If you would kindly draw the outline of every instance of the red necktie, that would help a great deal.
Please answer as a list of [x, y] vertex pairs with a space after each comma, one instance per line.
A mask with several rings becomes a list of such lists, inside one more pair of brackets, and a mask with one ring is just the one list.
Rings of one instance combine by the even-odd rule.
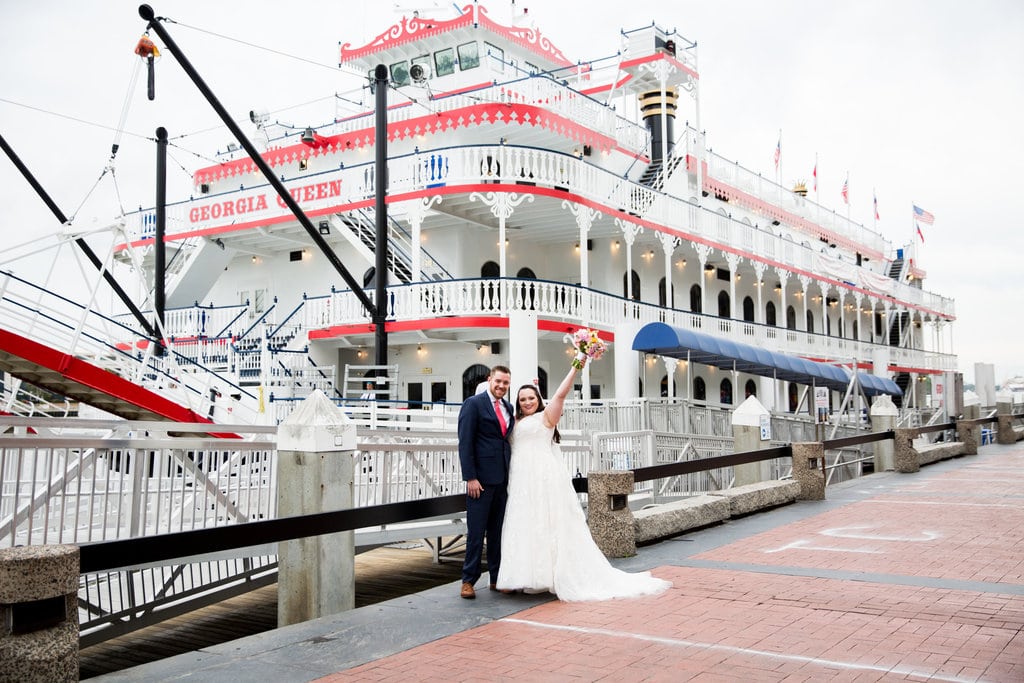
[[503, 410], [500, 404], [500, 400], [496, 400], [494, 404], [497, 417], [500, 424], [503, 436], [507, 435], [507, 425]]

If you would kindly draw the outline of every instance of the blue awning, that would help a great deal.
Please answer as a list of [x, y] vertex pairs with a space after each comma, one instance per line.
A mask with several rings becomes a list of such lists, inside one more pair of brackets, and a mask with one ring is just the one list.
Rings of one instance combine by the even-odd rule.
[[[837, 391], [846, 391], [851, 379], [851, 371], [839, 366], [817, 362], [714, 336], [692, 330], [676, 328], [663, 323], [649, 323], [640, 330], [633, 342], [633, 350], [691, 361], [712, 366], [809, 385], [824, 386]], [[857, 373], [858, 380], [865, 394], [870, 397], [882, 394], [901, 396], [903, 392], [892, 380], [865, 373]]]

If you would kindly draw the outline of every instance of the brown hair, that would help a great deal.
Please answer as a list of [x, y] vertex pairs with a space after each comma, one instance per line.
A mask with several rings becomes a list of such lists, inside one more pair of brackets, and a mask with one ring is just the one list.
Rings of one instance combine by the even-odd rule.
[[[527, 389], [531, 390], [536, 396], [538, 403], [538, 408], [537, 412], [543, 412], [544, 406], [544, 402], [538, 389], [534, 384], [524, 384], [517, 391], [515, 406], [516, 406], [516, 419], [519, 420], [524, 416], [519, 401], [519, 394], [522, 390]], [[553, 441], [560, 444], [560, 434], [556, 426], [553, 433]]]
[[495, 365], [490, 369], [489, 376], [495, 372], [500, 372], [511, 375], [511, 370], [507, 366], [501, 365]]

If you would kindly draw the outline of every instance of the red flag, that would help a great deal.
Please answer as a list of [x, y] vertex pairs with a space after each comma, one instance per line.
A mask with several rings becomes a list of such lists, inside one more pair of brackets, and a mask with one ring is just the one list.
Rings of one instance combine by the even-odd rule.
[[818, 188], [817, 183], [817, 162], [816, 160], [813, 170], [812, 174], [813, 178], [813, 188], [816, 193]]
[[844, 203], [849, 204], [848, 178], [848, 174], [842, 187], [841, 193]]

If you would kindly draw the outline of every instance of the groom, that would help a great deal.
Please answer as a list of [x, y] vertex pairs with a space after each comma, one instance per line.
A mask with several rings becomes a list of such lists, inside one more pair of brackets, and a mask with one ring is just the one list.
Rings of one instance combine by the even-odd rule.
[[510, 369], [499, 364], [491, 369], [487, 389], [464, 401], [458, 420], [458, 439], [462, 476], [467, 488], [467, 527], [465, 559], [462, 575], [461, 598], [475, 599], [474, 585], [481, 575], [482, 548], [485, 536], [487, 541], [487, 561], [491, 590], [495, 589], [501, 557], [501, 533], [507, 497], [507, 484], [511, 450], [508, 438], [514, 422], [514, 412], [510, 403], [505, 399], [510, 383]]

